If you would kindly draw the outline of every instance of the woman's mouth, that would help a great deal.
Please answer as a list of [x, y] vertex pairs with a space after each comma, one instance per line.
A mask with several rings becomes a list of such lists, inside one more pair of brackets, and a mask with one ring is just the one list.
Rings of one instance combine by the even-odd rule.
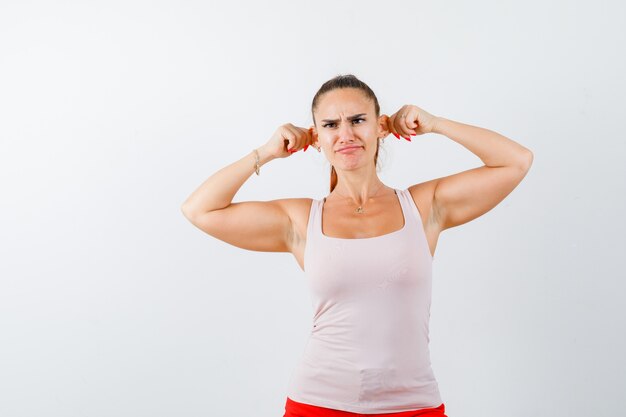
[[352, 153], [361, 149], [363, 148], [360, 146], [351, 146], [349, 147], [343, 148], [338, 151], [338, 152], [343, 153]]

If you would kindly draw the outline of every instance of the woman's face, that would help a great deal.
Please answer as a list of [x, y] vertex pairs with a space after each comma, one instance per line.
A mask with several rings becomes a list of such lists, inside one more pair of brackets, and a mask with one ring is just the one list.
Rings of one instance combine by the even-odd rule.
[[[326, 157], [336, 170], [350, 170], [374, 163], [374, 157], [377, 147], [378, 137], [383, 138], [388, 135], [387, 124], [388, 116], [383, 115], [376, 119], [374, 102], [364, 95], [360, 90], [352, 88], [341, 88], [326, 93], [320, 98], [315, 114], [316, 126], [313, 127], [313, 140], [323, 150]], [[350, 149], [340, 150], [349, 146]]]

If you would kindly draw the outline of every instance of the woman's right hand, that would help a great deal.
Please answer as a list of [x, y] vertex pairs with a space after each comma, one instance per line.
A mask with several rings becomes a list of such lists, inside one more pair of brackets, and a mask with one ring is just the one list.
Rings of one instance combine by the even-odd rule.
[[275, 158], [283, 158], [289, 156], [301, 149], [305, 151], [312, 143], [313, 138], [312, 131], [312, 127], [308, 129], [295, 126], [289, 122], [278, 127], [272, 136], [264, 146], [263, 146], [267, 153], [268, 154]]

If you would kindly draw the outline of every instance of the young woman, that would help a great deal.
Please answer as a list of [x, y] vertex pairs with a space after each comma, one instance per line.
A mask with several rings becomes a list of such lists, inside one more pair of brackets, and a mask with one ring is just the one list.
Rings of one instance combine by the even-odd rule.
[[[404, 417], [443, 417], [445, 410], [431, 366], [428, 346], [432, 264], [439, 234], [444, 230], [469, 222], [495, 207], [521, 182], [532, 164], [533, 155], [530, 150], [496, 132], [435, 116], [414, 105], [404, 105], [393, 116], [381, 115], [377, 97], [367, 85], [352, 75], [336, 76], [322, 85], [312, 101], [313, 126], [307, 129], [288, 124], [280, 126], [267, 143], [209, 177], [183, 204], [182, 212], [194, 225], [217, 239], [247, 250], [275, 252], [291, 252], [309, 280], [314, 302], [314, 313], [309, 343], [290, 379], [284, 417], [356, 416], [369, 415]], [[376, 171], [380, 142], [391, 133], [400, 140], [427, 133], [441, 134], [462, 145], [485, 162], [483, 166], [399, 189], [383, 184]], [[331, 164], [330, 193], [324, 199], [296, 198], [232, 203], [233, 197], [248, 178], [272, 159], [287, 157], [311, 146], [322, 152]]]

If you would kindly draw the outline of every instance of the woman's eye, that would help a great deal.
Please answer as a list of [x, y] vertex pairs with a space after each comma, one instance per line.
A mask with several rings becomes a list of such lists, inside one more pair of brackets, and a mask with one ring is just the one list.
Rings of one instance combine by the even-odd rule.
[[[335, 123], [328, 123], [322, 126], [325, 127], [325, 128], [330, 126], [331, 125], [335, 125]], [[360, 118], [356, 118], [358, 119], [353, 119], [353, 122], [358, 120], [360, 121], [364, 121], [364, 119]]]

